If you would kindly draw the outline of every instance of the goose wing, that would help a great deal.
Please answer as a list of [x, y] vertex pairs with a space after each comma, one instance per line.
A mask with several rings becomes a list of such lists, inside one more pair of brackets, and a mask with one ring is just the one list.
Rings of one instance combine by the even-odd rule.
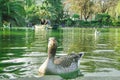
[[55, 58], [54, 62], [56, 65], [60, 65], [64, 67], [68, 67], [72, 64], [70, 63], [76, 62], [77, 65], [78, 61], [82, 55], [80, 54], [71, 54], [63, 57], [57, 58]]

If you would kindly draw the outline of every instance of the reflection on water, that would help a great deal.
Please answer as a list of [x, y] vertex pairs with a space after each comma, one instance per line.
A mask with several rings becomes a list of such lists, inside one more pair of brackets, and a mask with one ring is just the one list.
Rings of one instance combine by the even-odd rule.
[[[57, 56], [63, 56], [72, 52], [77, 52], [75, 53], [81, 52], [85, 52], [85, 54], [82, 59], [81, 62], [80, 66], [80, 70], [84, 76], [119, 76], [120, 72], [120, 49], [120, 29], [118, 28], [109, 28], [111, 29], [105, 28], [98, 29], [90, 28], [65, 28], [58, 30], [39, 30], [35, 31], [31, 29], [26, 28], [24, 29], [14, 29], [6, 31], [4, 31], [0, 30], [0, 79], [7, 78], [11, 79], [15, 78], [24, 77], [32, 77], [30, 76], [38, 77], [38, 70], [39, 66], [43, 63], [47, 56], [47, 46], [48, 38], [52, 36], [56, 37], [58, 42]], [[98, 34], [97, 32], [96, 34], [96, 30], [100, 33]]]

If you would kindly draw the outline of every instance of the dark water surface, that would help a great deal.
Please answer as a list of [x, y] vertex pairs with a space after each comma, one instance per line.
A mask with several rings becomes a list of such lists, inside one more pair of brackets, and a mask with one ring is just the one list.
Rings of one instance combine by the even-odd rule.
[[4, 30], [0, 30], [0, 79], [9, 78], [7, 79], [12, 79], [22, 77], [38, 77], [38, 70], [39, 66], [43, 63], [47, 56], [47, 48], [48, 38], [52, 36], [56, 37], [58, 42], [57, 56], [63, 56], [72, 52], [77, 52], [75, 53], [81, 52], [85, 52], [85, 53], [82, 59], [81, 58], [80, 70], [84, 76], [120, 76], [120, 29], [118, 28], [103, 28], [99, 29], [91, 28], [65, 28], [58, 30], [35, 30], [27, 28], [23, 28], [25, 29], [18, 29]]

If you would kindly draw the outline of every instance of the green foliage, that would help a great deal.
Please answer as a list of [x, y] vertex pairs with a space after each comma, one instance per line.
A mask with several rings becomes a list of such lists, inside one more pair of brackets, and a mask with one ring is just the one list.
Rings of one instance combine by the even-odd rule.
[[80, 19], [78, 18], [80, 18], [79, 14], [73, 14], [72, 18]]
[[4, 25], [3, 24], [3, 22], [12, 23], [12, 25], [23, 26], [25, 25], [25, 19], [28, 23], [30, 22], [34, 24], [38, 24], [40, 21], [40, 19], [50, 19], [53, 25], [55, 24], [59, 24], [61, 19], [63, 15], [63, 9], [61, 0], [53, 1], [55, 0], [45, 0], [40, 3], [42, 4], [38, 6], [38, 4], [37, 6], [35, 1], [37, 0], [27, 0], [21, 1], [23, 0], [19, 1], [21, 0], [17, 1], [19, 0], [0, 0], [0, 26]]
[[55, 24], [59, 24], [61, 19], [63, 15], [63, 8], [61, 0], [45, 0], [42, 5], [43, 14], [40, 16], [45, 15], [46, 15], [45, 19], [46, 18], [50, 19], [53, 25]]
[[74, 21], [69, 17], [64, 18], [61, 22], [63, 24], [65, 24], [63, 25], [68, 27], [69, 25], [69, 27], [72, 26], [74, 26]]
[[0, 23], [1, 27], [4, 23], [3, 22], [5, 21], [9, 23], [9, 22], [13, 25], [24, 26], [25, 22], [24, 18], [25, 16], [25, 11], [23, 5], [22, 6], [23, 2], [22, 1], [12, 0], [0, 0]]
[[28, 23], [32, 23], [34, 26], [34, 24], [38, 24], [40, 21], [40, 11], [38, 6], [36, 6], [35, 0], [25, 0], [25, 4], [26, 18], [26, 22]]
[[67, 18], [66, 21], [66, 25], [68, 26], [72, 26], [73, 22], [74, 21], [70, 18]]
[[52, 16], [50, 15], [54, 15], [54, 12], [53, 14], [49, 13], [52, 12], [54, 10], [51, 6], [47, 1], [44, 1], [40, 7], [40, 18], [43, 19], [48, 19]]
[[95, 20], [99, 22], [100, 24], [105, 25], [111, 24], [111, 19], [110, 15], [109, 15], [105, 13], [101, 13], [103, 14], [98, 14], [95, 16]]
[[32, 25], [39, 24], [40, 22], [40, 20], [38, 16], [40, 15], [31, 15], [29, 18], [29, 23], [32, 23]]
[[91, 23], [87, 21], [82, 20], [81, 19], [79, 23], [80, 27], [91, 27]]
[[35, 0], [25, 0], [25, 5], [28, 7], [33, 6], [31, 5], [35, 4]]

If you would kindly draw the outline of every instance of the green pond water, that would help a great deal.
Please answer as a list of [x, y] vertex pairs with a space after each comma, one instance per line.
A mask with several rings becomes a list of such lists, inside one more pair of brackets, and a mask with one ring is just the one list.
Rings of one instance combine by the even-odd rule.
[[80, 72], [84, 75], [81, 77], [88, 76], [120, 76], [120, 29], [118, 28], [96, 28], [98, 29], [92, 28], [64, 28], [57, 30], [34, 30], [29, 28], [25, 28], [19, 29], [15, 28], [17, 29], [12, 29], [0, 30], [0, 79], [5, 79], [3, 78], [12, 79], [23, 77], [38, 77], [38, 70], [39, 66], [43, 63], [47, 56], [47, 48], [48, 38], [51, 37], [56, 37], [56, 38], [58, 42], [57, 56], [63, 56], [68, 54], [72, 52], [77, 52], [75, 53], [83, 52], [85, 53], [81, 60], [80, 67]]

